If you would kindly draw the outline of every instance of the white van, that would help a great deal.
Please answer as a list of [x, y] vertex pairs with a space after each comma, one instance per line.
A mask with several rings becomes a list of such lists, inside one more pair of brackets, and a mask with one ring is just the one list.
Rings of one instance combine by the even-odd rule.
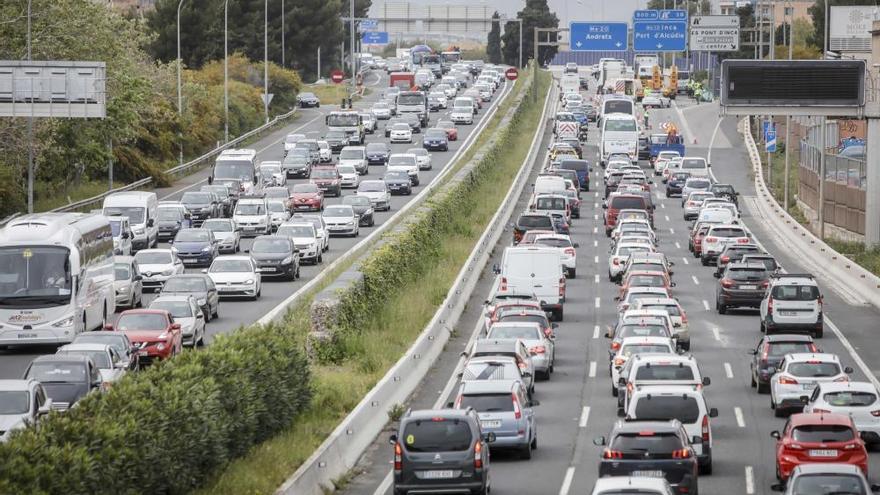
[[621, 113], [613, 113], [605, 116], [602, 120], [600, 139], [600, 163], [604, 168], [610, 155], [617, 154], [628, 156], [631, 162], [637, 164], [638, 158], [638, 142], [639, 134], [637, 121], [632, 115]]
[[126, 191], [111, 194], [105, 197], [102, 208], [102, 214], [108, 217], [117, 216], [128, 217], [133, 234], [132, 251], [154, 247], [158, 245], [158, 199], [156, 194], [152, 192], [134, 191]]
[[689, 173], [691, 177], [709, 177], [709, 165], [705, 158], [699, 157], [692, 157], [684, 156], [679, 167], [681, 171], [684, 171]]
[[501, 281], [498, 291], [499, 296], [507, 293], [524, 294], [533, 294], [541, 302], [541, 306], [545, 311], [552, 312], [552, 318], [560, 322], [563, 318], [563, 305], [565, 298], [565, 275], [563, 271], [562, 259], [558, 249], [539, 246], [528, 246], [524, 247], [507, 247], [504, 252], [501, 267], [496, 270], [501, 275]]
[[563, 193], [567, 190], [564, 177], [553, 175], [539, 175], [536, 179], [534, 186], [534, 195], [543, 194]]
[[580, 89], [580, 85], [579, 78], [576, 74], [566, 74], [561, 78], [560, 83], [560, 100], [567, 94], [578, 94]]

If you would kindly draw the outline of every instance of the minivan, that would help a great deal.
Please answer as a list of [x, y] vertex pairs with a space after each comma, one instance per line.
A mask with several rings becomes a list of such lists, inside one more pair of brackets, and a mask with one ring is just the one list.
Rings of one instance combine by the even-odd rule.
[[602, 206], [606, 209], [605, 218], [605, 228], [606, 236], [610, 237], [611, 233], [615, 228], [620, 210], [625, 209], [629, 209], [644, 210], [648, 212], [650, 222], [653, 224], [653, 211], [649, 206], [645, 198], [639, 195], [631, 194], [616, 194], [611, 196], [607, 203]]
[[157, 222], [158, 210], [158, 198], [154, 192], [132, 191], [112, 193], [104, 199], [102, 210], [104, 216], [119, 216], [128, 217], [134, 236], [132, 240], [132, 251], [154, 247], [158, 244], [159, 231]]
[[542, 309], [552, 313], [552, 318], [557, 321], [563, 321], [563, 306], [565, 298], [565, 276], [559, 251], [553, 248], [534, 246], [525, 247], [506, 247], [501, 265], [496, 271], [501, 275], [501, 281], [498, 292], [502, 294], [508, 292], [518, 292], [533, 293], [540, 302]]
[[566, 159], [561, 161], [558, 168], [565, 170], [572, 170], [576, 172], [579, 180], [580, 188], [583, 191], [590, 191], [590, 167], [587, 160], [576, 160]]

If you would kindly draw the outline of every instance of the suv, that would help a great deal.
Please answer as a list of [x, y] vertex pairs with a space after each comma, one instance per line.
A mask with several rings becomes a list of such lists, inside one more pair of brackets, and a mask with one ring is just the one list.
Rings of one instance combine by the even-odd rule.
[[716, 264], [716, 278], [720, 278], [719, 275], [723, 273], [728, 264], [741, 261], [746, 254], [759, 254], [762, 252], [759, 246], [753, 243], [749, 243], [745, 244], [729, 244], [723, 248], [718, 257]]
[[819, 383], [843, 382], [849, 380], [849, 375], [854, 371], [849, 367], [842, 367], [837, 355], [828, 353], [794, 353], [785, 355], [776, 372], [770, 379], [770, 406], [774, 411], [776, 417], [781, 417], [790, 412], [800, 412], [804, 407], [806, 400]]
[[777, 372], [777, 368], [785, 355], [793, 353], [809, 353], [820, 352], [810, 336], [781, 334], [779, 335], [766, 335], [761, 338], [755, 349], [748, 352], [754, 356], [750, 361], [751, 386], [757, 388], [758, 393], [769, 393], [769, 385], [771, 376]]
[[665, 478], [677, 493], [693, 495], [698, 494], [698, 464], [696, 456], [684, 427], [678, 420], [662, 421], [626, 421], [618, 420], [614, 425], [608, 439], [601, 437], [596, 438], [593, 443], [598, 446], [607, 446], [603, 451], [599, 466], [599, 477], [618, 476], [631, 476]]
[[630, 358], [620, 375], [618, 403], [626, 410], [634, 390], [638, 387], [651, 386], [672, 386], [676, 385], [695, 386], [708, 386], [712, 383], [708, 376], [703, 376], [694, 357], [690, 355], [637, 355]]
[[820, 292], [817, 283], [811, 274], [775, 274], [770, 277], [769, 286], [760, 304], [760, 330], [769, 335], [779, 330], [792, 331], [806, 331], [812, 334], [814, 338], [823, 338], [823, 297]]
[[462, 410], [451, 409], [407, 411], [400, 420], [399, 432], [391, 435], [389, 441], [393, 446], [394, 455], [393, 468], [393, 494], [404, 495], [413, 492], [431, 492], [485, 494], [489, 492], [489, 444], [495, 440], [495, 433], [482, 434], [478, 412], [469, 408]]
[[[700, 474], [712, 474], [712, 439], [710, 419], [718, 416], [718, 409], [708, 407], [701, 387], [691, 385], [687, 386], [637, 387], [629, 401], [628, 409], [618, 409], [618, 416], [625, 416], [627, 420], [679, 420], [690, 438], [694, 439], [692, 445], [698, 460]], [[698, 437], [701, 441], [697, 442]]]
[[710, 227], [702, 242], [701, 257], [701, 261], [702, 265], [707, 266], [715, 262], [723, 249], [730, 244], [746, 244], [751, 243], [751, 237], [742, 226], [734, 224], [717, 224]]
[[523, 459], [531, 459], [532, 449], [537, 448], [537, 428], [533, 406], [538, 405], [538, 401], [529, 398], [523, 383], [518, 380], [480, 380], [462, 382], [454, 404], [455, 409], [474, 409], [478, 414], [481, 428], [486, 432], [492, 432], [497, 436], [492, 448], [507, 448], [517, 450]]
[[715, 276], [720, 278], [716, 291], [715, 306], [719, 314], [725, 314], [729, 307], [759, 307], [768, 284], [769, 273], [763, 263], [750, 262], [752, 263], [729, 263], [721, 275], [716, 272]]

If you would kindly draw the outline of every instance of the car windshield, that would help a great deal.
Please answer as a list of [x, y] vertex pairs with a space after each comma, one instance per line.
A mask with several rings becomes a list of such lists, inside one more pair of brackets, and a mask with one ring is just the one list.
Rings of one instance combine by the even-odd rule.
[[809, 377], [816, 378], [837, 376], [841, 371], [837, 363], [831, 362], [815, 362], [795, 362], [788, 365], [788, 373], [797, 377]]
[[681, 161], [681, 164], [679, 168], [684, 169], [702, 169], [706, 167], [706, 163], [703, 159], [693, 158], [686, 158]]
[[168, 311], [174, 318], [191, 318], [194, 316], [191, 307], [188, 302], [184, 301], [156, 300], [150, 306], [151, 309], [160, 309]]
[[325, 210], [323, 215], [326, 217], [352, 217], [352, 212], [351, 208], [344, 206], [328, 206]]
[[539, 238], [535, 240], [535, 244], [553, 247], [563, 248], [567, 248], [573, 246], [570, 240], [563, 238], [550, 238], [546, 237], [544, 238]]
[[240, 273], [253, 272], [253, 268], [250, 262], [242, 259], [223, 259], [217, 258], [212, 264], [209, 270], [212, 273], [221, 273], [225, 272], [227, 273], [231, 272]]
[[645, 200], [640, 197], [631, 197], [620, 196], [616, 197], [613, 197], [611, 201], [610, 208], [619, 210], [622, 209], [645, 209]]
[[668, 330], [665, 325], [657, 324], [624, 324], [618, 328], [615, 335], [617, 338], [634, 337], [669, 337]]
[[671, 352], [669, 346], [656, 344], [634, 344], [623, 346], [620, 352], [620, 354], [628, 358], [635, 354], [658, 353], [667, 353]]
[[125, 355], [129, 350], [129, 345], [127, 340], [122, 333], [115, 332], [84, 332], [77, 335], [73, 342], [74, 344], [87, 343], [95, 343], [108, 345], [115, 349], [120, 355]]
[[377, 181], [368, 181], [361, 183], [358, 189], [359, 192], [384, 192], [386, 189], [384, 184]]
[[876, 394], [871, 392], [851, 391], [845, 391], [831, 392], [823, 395], [823, 400], [831, 406], [840, 407], [862, 407], [869, 406], [875, 403], [877, 398]]
[[696, 422], [700, 415], [700, 410], [699, 405], [695, 397], [684, 395], [667, 396], [651, 395], [640, 397], [636, 403], [635, 412], [635, 417], [639, 420], [656, 420], [663, 421], [672, 419], [676, 419], [685, 424], [691, 424]]
[[677, 363], [668, 364], [658, 363], [650, 363], [652, 364], [640, 366], [636, 373], [635, 380], [681, 380], [694, 381], [694, 376], [693, 369], [689, 366]]
[[436, 130], [429, 130], [425, 132], [425, 138], [430, 139], [446, 139], [446, 131], [442, 129], [438, 129]]
[[340, 152], [339, 159], [352, 159], [354, 160], [363, 159], [363, 155], [364, 151], [356, 149], [344, 149]]
[[371, 204], [369, 198], [362, 196], [354, 195], [350, 195], [343, 198], [343, 204], [354, 206], [358, 206], [369, 207]]
[[175, 237], [175, 242], [207, 242], [211, 241], [211, 233], [205, 229], [185, 229], [178, 232], [178, 233]]
[[325, 139], [331, 139], [335, 140], [338, 139], [342, 139], [346, 136], [345, 135], [344, 131], [339, 131], [331, 130], [331, 131], [326, 132]]
[[[541, 339], [541, 334], [537, 327], [531, 326], [513, 326], [495, 325], [490, 329], [488, 338], [497, 339], [518, 339], [537, 340]], [[512, 319], [504, 318], [504, 321], [524, 321], [526, 320]]]
[[713, 227], [709, 235], [717, 237], [731, 238], [732, 237], [746, 237], [746, 233], [741, 228], [735, 228]]
[[774, 300], [795, 301], [809, 301], [816, 300], [819, 296], [819, 292], [817, 286], [805, 285], [798, 286], [796, 285], [777, 285], [773, 287], [772, 296]]
[[73, 356], [83, 356], [91, 358], [94, 364], [100, 369], [112, 369], [113, 367], [108, 352], [97, 350], [93, 351], [79, 350], [63, 350], [57, 352], [58, 355]]
[[202, 227], [210, 231], [215, 232], [231, 232], [235, 229], [232, 221], [219, 219], [217, 220], [208, 220], [203, 223]]
[[626, 246], [619, 246], [617, 250], [617, 256], [627, 256], [634, 253], [645, 252], [650, 251], [650, 249], [647, 245], [637, 246], [633, 246], [630, 245]]
[[385, 144], [383, 143], [369, 143], [366, 147], [366, 151], [369, 152], [387, 152], [387, 148]]
[[121, 233], [121, 221], [115, 220], [110, 220], [111, 231], [113, 237], [119, 237]]
[[338, 173], [335, 168], [331, 169], [314, 169], [311, 174], [311, 178], [326, 179], [334, 179], [338, 177]]
[[30, 395], [28, 391], [0, 391], [0, 415], [14, 415], [25, 414], [29, 412], [29, 397]]
[[392, 155], [389, 159], [388, 166], [416, 166], [416, 160], [415, 156], [401, 155]]
[[707, 189], [711, 186], [711, 182], [705, 179], [701, 179], [689, 178], [686, 182], [686, 187], [693, 189]]
[[306, 183], [298, 184], [293, 186], [292, 193], [318, 193], [319, 189], [316, 184]]
[[288, 209], [283, 202], [277, 201], [272, 201], [267, 203], [267, 208], [269, 212], [274, 213], [287, 213]]
[[470, 427], [466, 422], [456, 419], [452, 420], [441, 418], [428, 419], [413, 421], [406, 424], [401, 440], [406, 450], [413, 452], [430, 452], [463, 451], [471, 448], [472, 438]]
[[446, 129], [455, 129], [455, 124], [451, 121], [438, 121], [436, 125], [437, 128]]
[[309, 98], [307, 99], [315, 98], [315, 97], [314, 93], [308, 92], [303, 92], [299, 95], [303, 98]]
[[140, 251], [135, 255], [135, 259], [140, 265], [159, 264], [170, 264], [173, 260], [171, 252], [156, 252]]
[[105, 207], [102, 213], [106, 216], [121, 216], [129, 218], [130, 224], [144, 224], [145, 208], [141, 207]]
[[115, 280], [120, 281], [126, 281], [130, 279], [130, 275], [131, 273], [129, 264], [122, 264], [118, 263], [114, 265]]
[[728, 270], [728, 277], [734, 280], [749, 281], [760, 281], [768, 279], [768, 273], [766, 270], [756, 269], [743, 269], [736, 268]]
[[280, 174], [281, 170], [280, 166], [267, 166], [265, 165], [260, 167], [260, 172], [263, 177], [270, 177], [274, 174]]
[[289, 237], [295, 237], [299, 238], [308, 237], [315, 237], [314, 227], [303, 225], [284, 225], [279, 228], [277, 234], [280, 235], [285, 235]]
[[179, 221], [182, 217], [182, 213], [179, 209], [173, 208], [158, 208], [158, 219], [160, 220]]
[[196, 192], [185, 192], [181, 198], [181, 203], [186, 204], [207, 204], [211, 203], [212, 199], [212, 193]]
[[339, 165], [338, 164], [337, 169], [340, 174], [350, 175], [352, 174], [356, 174], [357, 172], [354, 166], [348, 165]]
[[32, 378], [44, 384], [49, 383], [84, 383], [88, 381], [88, 375], [84, 363], [34, 362], [28, 371], [26, 378]]
[[262, 215], [266, 213], [265, 205], [261, 204], [244, 204], [240, 203], [236, 206], [235, 215]]
[[162, 291], [165, 292], [203, 292], [207, 291], [207, 283], [203, 276], [179, 276], [170, 278], [164, 285]]
[[781, 357], [787, 354], [795, 353], [814, 352], [815, 350], [815, 346], [808, 342], [771, 342], [767, 351], [768, 356], [777, 357]]
[[855, 437], [853, 429], [844, 425], [816, 424], [818, 425], [805, 425], [797, 426], [791, 431], [792, 440], [799, 442], [812, 443], [821, 443], [844, 442], [852, 441]]
[[509, 412], [514, 410], [512, 396], [508, 393], [502, 394], [491, 394], [469, 395], [462, 395], [460, 404], [460, 408], [465, 409], [469, 407], [473, 408], [477, 413], [498, 412]]
[[157, 313], [130, 313], [121, 315], [117, 322], [116, 329], [122, 331], [130, 331], [151, 330], [162, 331], [166, 330], [168, 323], [167, 317], [163, 314]]
[[409, 131], [410, 127], [408, 123], [396, 123], [392, 125], [392, 130], [397, 131]]
[[549, 216], [523, 215], [518, 219], [517, 226], [521, 229], [529, 230], [538, 229], [553, 230], [553, 225], [552, 220]]
[[632, 275], [628, 281], [628, 285], [634, 287], [634, 286], [651, 287], [663, 287], [666, 285], [665, 281], [663, 277], [659, 275]]
[[676, 450], [682, 449], [682, 442], [674, 433], [645, 431], [643, 432], [620, 434], [613, 439], [610, 447], [612, 450], [619, 451], [625, 454], [630, 454], [635, 453], [640, 455], [657, 454], [669, 454]]
[[289, 240], [283, 238], [279, 239], [257, 238], [252, 245], [251, 251], [255, 253], [274, 253], [276, 254], [292, 252], [292, 247]]
[[536, 201], [536, 209], [541, 210], [565, 210], [566, 208], [567, 200], [564, 198], [538, 197]]
[[867, 495], [864, 482], [859, 476], [848, 474], [826, 474], [803, 474], [794, 478], [791, 494], [813, 495]]

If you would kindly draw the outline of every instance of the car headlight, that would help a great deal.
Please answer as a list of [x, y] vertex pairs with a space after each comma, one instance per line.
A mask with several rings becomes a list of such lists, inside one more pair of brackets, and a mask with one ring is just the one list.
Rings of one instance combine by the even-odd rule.
[[204, 252], [210, 252], [211, 250], [211, 246], [204, 246], [201, 251]]
[[244, 282], [246, 285], [250, 285], [254, 284], [254, 280], [252, 279], [248, 279]]
[[135, 235], [141, 235], [145, 233], [145, 229], [142, 227], [136, 227], [132, 229]]
[[282, 260], [281, 264], [289, 264], [293, 262], [293, 256], [289, 256]]
[[350, 220], [346, 222], [345, 225], [354, 225], [354, 220]]
[[261, 217], [258, 221], [259, 224], [265, 224], [267, 220], [265, 217]]
[[157, 350], [161, 351], [165, 349], [165, 347], [166, 347], [164, 342], [159, 342], [156, 346]]
[[201, 307], [201, 305], [205, 305], [207, 302], [207, 300], [205, 299], [198, 299], [197, 301], [197, 305], [198, 303]]
[[174, 273], [174, 269], [172, 268], [170, 268], [163, 271], [162, 274], [168, 276], [172, 275]]
[[71, 315], [57, 322], [52, 325], [54, 327], [68, 327], [72, 325], [74, 321], [75, 315]]
[[117, 291], [121, 293], [125, 293], [129, 291], [129, 287], [127, 286], [122, 286], [117, 288]]

